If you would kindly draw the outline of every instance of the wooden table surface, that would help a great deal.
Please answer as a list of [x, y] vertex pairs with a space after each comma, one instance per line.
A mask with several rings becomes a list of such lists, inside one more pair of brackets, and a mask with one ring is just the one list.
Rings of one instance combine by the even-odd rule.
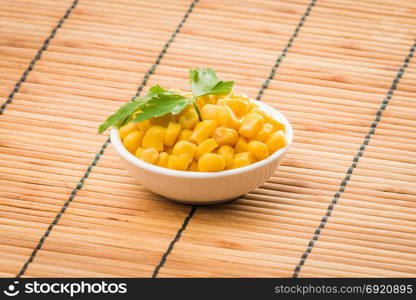
[[[411, 0], [158, 0], [74, 0], [0, 0], [0, 262], [0, 277], [102, 277], [404, 277], [416, 276], [416, 66], [414, 57], [416, 30], [416, 2]], [[108, 135], [97, 135], [97, 126], [122, 103], [156, 83], [169, 87], [188, 88], [187, 69], [199, 66], [214, 67], [222, 79], [237, 81], [235, 90], [274, 106], [288, 117], [295, 129], [295, 140], [281, 167], [266, 184], [237, 200], [223, 205], [204, 207], [180, 205], [159, 197], [132, 181], [109, 143]]]

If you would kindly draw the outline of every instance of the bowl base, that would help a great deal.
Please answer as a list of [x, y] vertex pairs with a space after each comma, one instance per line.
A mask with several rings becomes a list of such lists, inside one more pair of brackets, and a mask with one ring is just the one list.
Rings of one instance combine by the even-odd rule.
[[183, 200], [170, 198], [164, 197], [165, 199], [173, 201], [178, 203], [190, 205], [204, 205], [202, 206], [209, 205], [215, 205], [222, 204], [236, 200], [242, 197], [243, 195], [240, 196], [228, 199], [219, 200], [207, 201]]

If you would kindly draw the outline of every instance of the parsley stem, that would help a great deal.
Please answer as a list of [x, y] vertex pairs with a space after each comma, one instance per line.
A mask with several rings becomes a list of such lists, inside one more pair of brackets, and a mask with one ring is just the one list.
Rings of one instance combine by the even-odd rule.
[[197, 98], [198, 97], [193, 97], [193, 105], [197, 113], [199, 120], [202, 121], [201, 115], [198, 107], [196, 102]]

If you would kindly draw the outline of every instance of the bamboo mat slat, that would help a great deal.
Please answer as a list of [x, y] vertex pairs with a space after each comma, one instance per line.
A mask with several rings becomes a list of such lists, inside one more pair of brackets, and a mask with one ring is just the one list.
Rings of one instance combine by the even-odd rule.
[[70, 0], [56, 1], [47, 0], [34, 3], [33, 1], [27, 0], [10, 1], [2, 0], [0, 3], [0, 54], [2, 58], [0, 64], [0, 103], [3, 104], [7, 99], [24, 72], [42, 44], [64, 13], [70, 4]]
[[[2, 247], [21, 248], [6, 267], [8, 272], [17, 274], [58, 212], [66, 201], [98, 151], [105, 138], [96, 134], [97, 125], [120, 104], [133, 96], [144, 71], [150, 68], [174, 28], [179, 22], [189, 5], [189, 1], [175, 1], [175, 11], [157, 12], [155, 19], [165, 20], [166, 24], [157, 29], [145, 56], [138, 54], [139, 59], [126, 59], [126, 55], [117, 51], [111, 43], [105, 43], [115, 37], [110, 26], [115, 23], [124, 23], [124, 30], [131, 33], [128, 38], [132, 54], [150, 39], [144, 35], [140, 19], [131, 17], [127, 24], [123, 14], [114, 14], [114, 11], [130, 11], [132, 15], [141, 9], [156, 12], [163, 3], [142, 5], [125, 3], [110, 3], [102, 8], [98, 1], [82, 1], [51, 42], [48, 51], [44, 52], [38, 68], [31, 72], [12, 103], [1, 117], [0, 128], [1, 168], [1, 224], [6, 230], [1, 231], [1, 237], [16, 236], [15, 240], [6, 240]], [[158, 258], [182, 219], [181, 210], [169, 203], [166, 207], [173, 207], [156, 214], [153, 209], [147, 209], [162, 219], [167, 218], [172, 222], [166, 227], [151, 227], [160, 229], [153, 235], [166, 242], [146, 247]], [[123, 203], [136, 203], [136, 211], [147, 208], [132, 200], [132, 196], [138, 199], [143, 193], [137, 195], [136, 186], [132, 186], [131, 180], [119, 166], [118, 159], [110, 158], [103, 166], [102, 184], [107, 187], [111, 177], [120, 174], [129, 182], [122, 184], [124, 192], [130, 190], [130, 195]], [[103, 217], [102, 212], [97, 218], [107, 220], [107, 228], [115, 227], [108, 223], [123, 224], [120, 217], [107, 215]], [[117, 210], [118, 202], [112, 197], [106, 197], [108, 211]], [[89, 214], [84, 211], [77, 220], [81, 228], [86, 228]], [[85, 15], [97, 15], [96, 19], [82, 20], [82, 27], [72, 25], [71, 20], [79, 21]], [[130, 208], [119, 209], [118, 215], [134, 215]], [[107, 67], [111, 65], [125, 65], [119, 72]], [[107, 32], [98, 39], [97, 35], [108, 22]], [[111, 64], [98, 55], [97, 49], [109, 57]], [[93, 276], [91, 272], [82, 273], [79, 267], [79, 276]], [[75, 235], [64, 231], [65, 238]], [[61, 69], [72, 71], [62, 75]], [[77, 233], [87, 237], [86, 232], [81, 233], [74, 228]], [[101, 206], [100, 201], [94, 200], [95, 205]], [[80, 42], [78, 37], [83, 37], [86, 42]], [[66, 276], [76, 276], [68, 271]], [[93, 228], [104, 228], [102, 224]], [[59, 225], [66, 228], [63, 221]], [[166, 7], [172, 6], [166, 1]], [[105, 243], [103, 237], [99, 243]], [[38, 275], [47, 276], [47, 272]], [[96, 195], [89, 195], [97, 200]], [[104, 274], [96, 271], [95, 275]], [[113, 84], [106, 88], [109, 82]], [[153, 239], [148, 239], [151, 245]]]
[[[333, 9], [316, 6], [299, 36], [277, 72], [277, 76], [266, 91], [263, 100], [272, 104], [289, 116], [295, 127], [295, 142], [278, 172], [265, 186], [235, 202], [221, 207], [199, 208], [161, 272], [162, 276], [291, 276], [332, 198], [343, 178], [372, 121], [377, 110], [412, 42], [414, 32], [409, 32], [400, 50], [386, 62], [383, 58], [383, 48], [373, 52], [367, 59], [353, 52], [356, 48], [366, 50], [369, 44], [384, 44], [376, 39], [370, 39], [369, 43], [363, 40], [356, 43], [349, 38], [337, 36], [325, 36], [326, 52], [314, 51], [313, 44], [321, 42], [317, 33], [323, 26], [328, 30], [334, 30], [328, 23], [337, 27], [338, 13], [337, 3], [332, 1]], [[344, 32], [357, 32], [368, 27], [359, 14], [350, 14], [346, 20], [350, 26]], [[406, 276], [405, 272], [389, 272], [381, 267], [378, 275], [372, 272], [372, 276], [394, 276]], [[347, 270], [340, 269], [331, 276], [352, 276], [354, 268]], [[328, 275], [324, 267], [321, 274], [320, 263], [315, 268], [316, 276]], [[369, 275], [357, 267], [355, 276]], [[369, 80], [372, 73], [377, 73], [381, 80]], [[325, 26], [320, 15], [323, 10], [327, 13]], [[321, 260], [322, 265], [330, 259]], [[304, 74], [300, 80], [298, 73]], [[338, 261], [333, 252], [333, 260]], [[378, 173], [374, 171], [370, 178]], [[408, 83], [403, 86], [411, 88]], [[360, 260], [361, 265], [367, 261]], [[389, 226], [397, 226], [397, 222]]]
[[[342, 182], [416, 36], [414, 13], [416, 4], [411, 1], [368, 0], [358, 2], [350, 0], [320, 0], [316, 2], [307, 0], [252, 0], [150, 1], [116, 1], [80, 0], [60, 28], [0, 118], [0, 252], [0, 276], [61, 277], [137, 276], [184, 277], [289, 277], [294, 275], [308, 277], [399, 277], [416, 275], [415, 213], [416, 105], [414, 101], [416, 72], [414, 60], [406, 70], [370, 141], [306, 259], [298, 266]], [[285, 113], [294, 126], [296, 138], [281, 167], [266, 184], [232, 203], [217, 206], [192, 208], [165, 200], [133, 182], [104, 136], [96, 134], [97, 125], [122, 103], [127, 101], [139, 90], [158, 83], [168, 87], [188, 88], [187, 68], [211, 65], [224, 79], [237, 81], [236, 90], [256, 98], [260, 92], [262, 100]], [[45, 1], [39, 6], [30, 1], [18, 1], [6, 9], [0, 9], [0, 58], [2, 90], [0, 96], [4, 101], [52, 29], [70, 6], [70, 1]], [[277, 73], [266, 81], [274, 65]], [[36, 16], [30, 22], [25, 17], [30, 12]], [[154, 22], [142, 22], [150, 14]], [[182, 226], [183, 232], [179, 240], [176, 236]], [[166, 53], [155, 62], [163, 48]], [[176, 29], [176, 36], [165, 46]]]
[[[384, 131], [384, 115], [371, 141], [370, 145], [384, 136], [392, 142], [396, 141], [394, 131], [404, 130], [409, 133], [407, 139], [403, 142], [400, 150], [392, 148], [386, 145], [390, 156], [374, 159], [370, 164], [369, 160], [360, 162], [357, 171], [364, 169], [371, 164], [377, 165], [377, 171], [365, 176], [371, 176], [370, 181], [363, 183], [362, 179], [353, 175], [345, 192], [339, 200], [327, 225], [328, 230], [324, 230], [311, 255], [307, 261], [300, 275], [307, 276], [322, 276], [320, 270], [325, 268], [325, 276], [337, 276], [338, 270], [344, 270], [347, 276], [354, 276], [359, 269], [368, 276], [403, 276], [414, 277], [416, 273], [416, 265], [415, 261], [416, 253], [416, 233], [415, 229], [416, 215], [416, 171], [415, 166], [416, 152], [410, 148], [416, 144], [416, 135], [413, 125], [403, 129], [401, 125], [396, 125], [392, 128], [393, 132]], [[416, 80], [416, 68], [414, 60], [408, 68], [393, 98], [386, 109], [386, 114], [392, 114], [398, 107], [406, 91], [406, 86]], [[346, 231], [352, 233], [361, 230], [363, 235], [334, 244], [330, 240]], [[383, 169], [383, 165], [387, 160], [400, 163], [401, 167], [391, 171]], [[368, 157], [380, 150], [368, 147], [365, 152], [363, 158]], [[416, 120], [416, 108], [408, 108], [407, 112]], [[344, 225], [343, 229], [335, 232], [332, 227], [337, 224]], [[361, 197], [370, 193], [371, 197], [364, 202]], [[410, 172], [411, 176], [406, 175]]]
[[[83, 276], [90, 276], [91, 265], [82, 263], [86, 261], [95, 262], [97, 269], [107, 276], [127, 276], [133, 274], [137, 276], [150, 276], [171, 239], [175, 234], [189, 208], [164, 201], [147, 192], [137, 193], [137, 185], [132, 185], [132, 180], [124, 171], [119, 175], [120, 170], [124, 169], [121, 165], [113, 150], [109, 148], [101, 159], [98, 165], [92, 172], [90, 177], [48, 239], [27, 272], [26, 276], [44, 276], [50, 271], [61, 268], [67, 269], [70, 277], [73, 271]], [[153, 84], [155, 80], [164, 80], [167, 86], [178, 86], [183, 87], [188, 84], [187, 69], [194, 64], [192, 55], [187, 46], [192, 44], [196, 47], [208, 47], [193, 39], [193, 35], [190, 31], [201, 15], [206, 15], [208, 9], [209, 17], [213, 17], [219, 13], [207, 3], [201, 3], [202, 7], [197, 7], [158, 67], [155, 74], [150, 77], [149, 85]], [[253, 73], [253, 77], [257, 80], [256, 90], [260, 87], [263, 80], [267, 76], [276, 56], [276, 51], [282, 49], [292, 31], [286, 29], [286, 37], [276, 40], [274, 45], [275, 49], [268, 50], [268, 57], [258, 57], [255, 63], [264, 65], [262, 74]], [[236, 62], [227, 62], [227, 58], [233, 59], [235, 55], [232, 51], [222, 54], [224, 63], [228, 67], [229, 71], [219, 69], [224, 65], [217, 60], [213, 65], [214, 60], [206, 61], [201, 58], [201, 65], [211, 65], [215, 67], [226, 76], [232, 78], [239, 76], [241, 68], [245, 67], [241, 58]], [[71, 229], [76, 225], [80, 215], [90, 215], [85, 220], [82, 236], [98, 235], [102, 235], [106, 242], [100, 240], [83, 243], [78, 239], [79, 231], [70, 238], [60, 231], [67, 221]], [[113, 208], [121, 208], [120, 212], [107, 217], [111, 218], [106, 228], [99, 213], [102, 208], [104, 202]], [[207, 31], [203, 31], [199, 36], [205, 36], [211, 46], [225, 41], [223, 37], [214, 39], [210, 36], [224, 25], [219, 25]], [[295, 10], [289, 22], [293, 29], [306, 6], [306, 0], [302, 5], [298, 4], [293, 6]], [[125, 237], [126, 244], [120, 244], [121, 236], [108, 234], [112, 227], [121, 227], [117, 230], [127, 230]], [[124, 252], [117, 256], [100, 253], [97, 249], [102, 247], [103, 243], [112, 245], [111, 253], [117, 253], [125, 248]], [[129, 213], [131, 204], [136, 203], [139, 216], [126, 221], [122, 214]], [[189, 52], [180, 55], [181, 59], [187, 60], [191, 57], [190, 62], [181, 66], [177, 66], [176, 52], [181, 50]], [[242, 5], [235, 12], [241, 15], [249, 13], [252, 3], [248, 2], [246, 6]], [[114, 102], [112, 107], [105, 111], [99, 112], [95, 126], [118, 104]], [[243, 60], [258, 49], [250, 46], [242, 55]], [[111, 180], [116, 183], [107, 188], [110, 179], [106, 176], [111, 168], [116, 168], [118, 172], [112, 172]], [[231, 38], [230, 42], [235, 44], [235, 48], [246, 45], [244, 41], [237, 42]], [[131, 266], [126, 269], [115, 268], [121, 263], [127, 263]], [[237, 29], [233, 29], [233, 35], [242, 35], [247, 30], [241, 29], [235, 33]], [[65, 256], [65, 259], [51, 259], [55, 251], [59, 251], [58, 257]], [[168, 219], [167, 225], [163, 225], [161, 218], [166, 218], [170, 213], [174, 216]], [[147, 230], [149, 235], [139, 241], [131, 236], [143, 236]], [[263, 25], [258, 27], [258, 32], [251, 33], [254, 37], [262, 33]], [[67, 250], [63, 250], [62, 243], [64, 239], [68, 241]], [[168, 78], [180, 78], [180, 83], [170, 82]], [[139, 212], [142, 205], [150, 206], [144, 212]], [[91, 215], [91, 209], [97, 210], [97, 215]], [[139, 222], [139, 225], [130, 226], [130, 222]], [[273, 39], [273, 33], [268, 33], [268, 39]], [[263, 11], [267, 11], [269, 6], [264, 4]], [[76, 206], [84, 203], [84, 198], [89, 205]], [[185, 37], [192, 40], [188, 43], [184, 41]], [[66, 252], [77, 255], [69, 257]], [[113, 198], [114, 203], [105, 202]], [[75, 10], [74, 19], [78, 18]], [[71, 19], [66, 25], [71, 26]], [[102, 233], [98, 232], [99, 228], [103, 229]], [[55, 44], [51, 44], [52, 52]], [[43, 271], [47, 264], [47, 272]], [[280, 26], [288, 27], [286, 23]], [[179, 75], [172, 77], [171, 73]], [[120, 94], [120, 90], [113, 93]], [[167, 213], [165, 217], [163, 211]]]

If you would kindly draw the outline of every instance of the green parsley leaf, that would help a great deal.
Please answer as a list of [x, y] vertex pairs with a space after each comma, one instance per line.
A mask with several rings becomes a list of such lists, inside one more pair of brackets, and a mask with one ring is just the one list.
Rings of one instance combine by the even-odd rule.
[[189, 69], [189, 75], [193, 96], [196, 98], [205, 95], [217, 95], [226, 94], [230, 93], [234, 84], [234, 81], [230, 81], [224, 82], [218, 79], [214, 70], [209, 68], [202, 68], [198, 69]]
[[129, 102], [120, 107], [114, 114], [107, 118], [107, 120], [99, 126], [99, 130], [97, 131], [101, 134], [102, 133], [108, 128], [113, 125], [117, 124], [121, 124], [125, 119], [129, 117], [140, 107], [141, 103], [139, 102]]
[[154, 86], [149, 89], [150, 91], [150, 93], [154, 94], [158, 94], [167, 92], [171, 92], [169, 91], [164, 89], [159, 85], [155, 85], [157, 86]]
[[155, 97], [154, 97], [143, 106], [140, 108], [140, 112], [134, 120], [133, 118], [133, 122], [140, 122], [151, 118], [156, 117], [162, 116], [169, 113], [178, 114], [190, 104], [194, 103], [192, 100], [186, 97], [177, 94], [171, 93], [173, 94], [162, 93]]
[[144, 104], [146, 103], [154, 97], [161, 93], [165, 93], [170, 91], [164, 89], [159, 85], [155, 85], [149, 89], [149, 93], [144, 96], [140, 97], [137, 97], [137, 96], [133, 98], [133, 101], [138, 102], [142, 103], [140, 104]]
[[149, 89], [149, 93], [141, 97], [134, 97], [133, 102], [127, 103], [122, 106], [103, 123], [99, 127], [98, 132], [102, 133], [111, 126], [119, 128], [131, 120], [138, 122], [152, 118], [162, 116], [169, 113], [178, 114], [190, 104], [194, 105], [199, 116], [198, 106], [196, 104], [196, 99], [201, 96], [208, 95], [221, 95], [230, 93], [235, 81], [229, 81], [225, 82], [218, 79], [214, 70], [207, 68], [201, 68], [199, 69], [189, 69], [189, 76], [193, 95], [193, 99], [188, 98], [165, 89], [158, 85], [153, 86]]
[[[165, 89], [158, 85], [149, 88], [149, 93], [144, 96], [133, 98], [133, 102], [127, 103], [122, 106], [102, 124], [99, 127], [98, 132], [101, 133], [111, 126], [120, 127], [129, 121], [135, 116], [134, 122], [138, 122], [164, 115], [168, 113], [177, 114], [181, 112], [186, 106], [192, 103], [192, 100], [188, 98]], [[139, 113], [135, 115], [136, 111]]]

